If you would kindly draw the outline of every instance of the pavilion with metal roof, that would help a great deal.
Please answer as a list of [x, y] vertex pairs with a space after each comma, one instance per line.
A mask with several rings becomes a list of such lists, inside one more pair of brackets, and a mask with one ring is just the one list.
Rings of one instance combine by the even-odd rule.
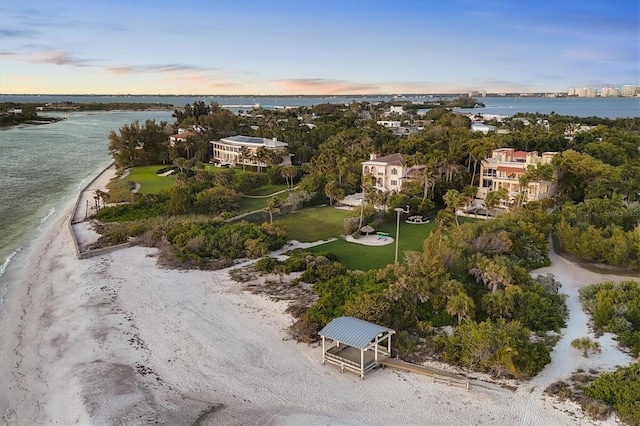
[[[327, 362], [339, 366], [342, 372], [346, 370], [357, 373], [363, 379], [365, 373], [377, 367], [381, 360], [391, 355], [391, 336], [395, 334], [395, 330], [352, 317], [344, 316], [333, 319], [318, 333], [322, 338], [322, 344], [323, 356], [322, 361], [323, 365]], [[332, 340], [335, 344], [327, 348], [326, 339]], [[386, 342], [386, 346], [382, 343]]]

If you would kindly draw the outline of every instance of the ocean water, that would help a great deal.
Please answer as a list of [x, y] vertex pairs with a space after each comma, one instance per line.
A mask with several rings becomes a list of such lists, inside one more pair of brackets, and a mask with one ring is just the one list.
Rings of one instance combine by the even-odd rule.
[[172, 121], [171, 112], [144, 111], [122, 112], [47, 113], [67, 118], [63, 121], [42, 125], [29, 125], [0, 129], [0, 301], [5, 288], [2, 277], [11, 260], [24, 248], [37, 237], [41, 226], [58, 211], [64, 203], [78, 195], [79, 190], [112, 161], [108, 149], [108, 136], [111, 130], [117, 131], [124, 125], [137, 120], [142, 122], [149, 119]]

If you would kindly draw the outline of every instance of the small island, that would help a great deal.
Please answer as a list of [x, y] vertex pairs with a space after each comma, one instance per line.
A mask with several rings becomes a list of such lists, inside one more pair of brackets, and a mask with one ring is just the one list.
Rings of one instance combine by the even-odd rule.
[[40, 112], [68, 112], [91, 111], [117, 111], [166, 110], [170, 111], [174, 109], [174, 106], [169, 104], [149, 103], [125, 103], [121, 102], [107, 103], [77, 103], [65, 101], [64, 102], [50, 103], [44, 105], [33, 103], [22, 103], [8, 102], [0, 103], [0, 128], [26, 124], [35, 125], [47, 124], [64, 120], [64, 117], [56, 117], [41, 115], [37, 114]]

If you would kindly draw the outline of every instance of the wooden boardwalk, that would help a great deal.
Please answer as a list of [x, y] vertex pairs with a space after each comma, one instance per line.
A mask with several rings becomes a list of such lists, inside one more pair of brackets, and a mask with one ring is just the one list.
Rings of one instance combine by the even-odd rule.
[[468, 390], [470, 389], [470, 384], [468, 380], [461, 376], [443, 371], [406, 362], [398, 359], [390, 358], [386, 358], [378, 362], [384, 367], [388, 367], [398, 369], [423, 375], [433, 378], [434, 383], [439, 383], [457, 387], [462, 387]]

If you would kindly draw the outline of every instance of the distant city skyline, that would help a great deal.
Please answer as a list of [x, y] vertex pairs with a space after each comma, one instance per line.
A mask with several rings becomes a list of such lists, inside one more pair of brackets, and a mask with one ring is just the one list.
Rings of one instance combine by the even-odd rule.
[[597, 0], [484, 1], [454, 0], [443, 2], [411, 0], [315, 0], [301, 1], [285, 0], [183, 1], [149, 0], [88, 2], [79, 0], [34, 0], [17, 2], [0, 1], [0, 94], [148, 94], [285, 95], [432, 94], [481, 92], [496, 93], [567, 93], [570, 88], [601, 88], [640, 85], [640, 3], [636, 0], [605, 2]]

